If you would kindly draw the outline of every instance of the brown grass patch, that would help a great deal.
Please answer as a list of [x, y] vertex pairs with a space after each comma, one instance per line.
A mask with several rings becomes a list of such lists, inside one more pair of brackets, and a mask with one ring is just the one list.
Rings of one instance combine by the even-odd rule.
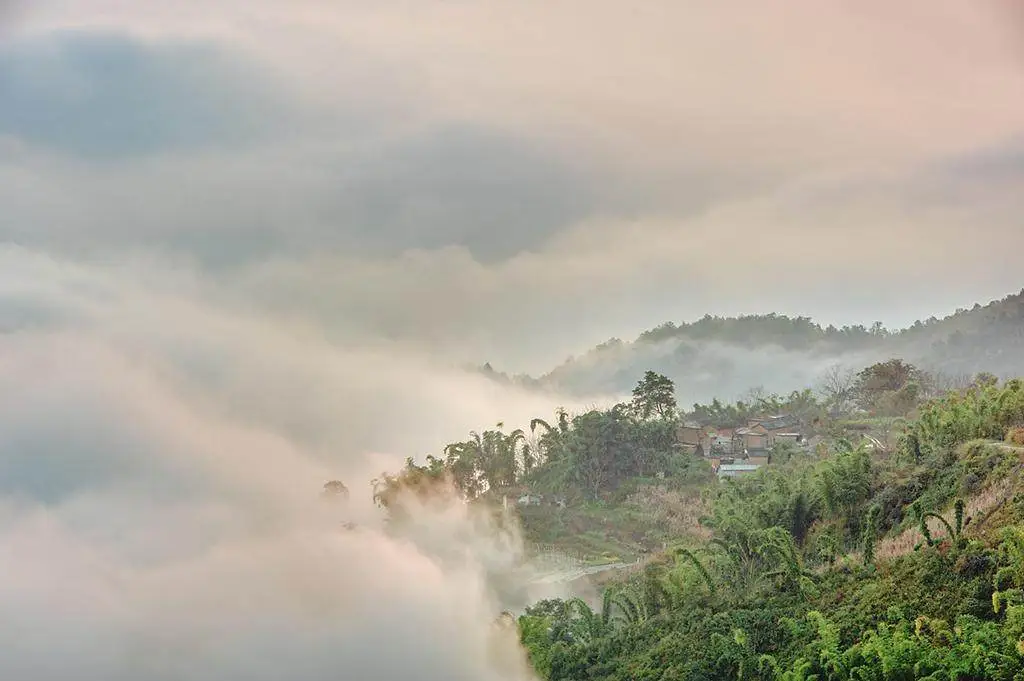
[[1015, 426], [1008, 429], [1005, 438], [1006, 443], [1017, 446], [1024, 446], [1024, 426]]
[[700, 525], [699, 521], [708, 511], [706, 503], [697, 492], [682, 494], [657, 485], [642, 488], [627, 497], [627, 503], [645, 511], [673, 537], [691, 537], [704, 540], [710, 539], [712, 533], [709, 529]]
[[[1010, 499], [1014, 493], [1015, 486], [1013, 478], [1005, 478], [965, 501], [965, 522], [970, 523], [965, 526], [965, 533], [983, 536], [986, 519]], [[880, 541], [876, 549], [876, 557], [883, 559], [890, 559], [912, 552], [916, 546], [925, 539], [916, 526], [907, 529], [895, 537], [888, 537]], [[945, 527], [938, 519], [929, 518], [928, 527], [934, 539], [941, 539], [948, 533]], [[940, 513], [953, 525], [954, 511], [951, 506]]]

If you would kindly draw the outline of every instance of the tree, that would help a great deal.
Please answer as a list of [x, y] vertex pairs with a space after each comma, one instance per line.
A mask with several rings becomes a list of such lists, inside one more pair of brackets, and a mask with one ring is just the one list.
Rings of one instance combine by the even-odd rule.
[[451, 475], [453, 482], [468, 499], [475, 499], [484, 490], [484, 482], [480, 468], [480, 459], [481, 451], [474, 440], [463, 442], [458, 442], [447, 445], [444, 450], [445, 458], [445, 465]]
[[[530, 423], [530, 431], [535, 440], [536, 455], [538, 464], [557, 461], [563, 459], [565, 454], [565, 440], [569, 427], [568, 416], [564, 410], [559, 410], [559, 427], [555, 428], [542, 418], [533, 418]], [[543, 428], [543, 432], [538, 437], [536, 433], [538, 426]]]
[[596, 612], [584, 601], [578, 597], [568, 600], [570, 612], [573, 614], [569, 623], [569, 629], [573, 639], [584, 643], [594, 641], [609, 632], [613, 625], [613, 617], [614, 595], [612, 591], [606, 589], [602, 601], [602, 607], [600, 612]]
[[570, 461], [577, 483], [596, 498], [608, 485], [620, 476], [624, 456], [628, 455], [629, 422], [621, 405], [608, 411], [593, 410], [574, 418], [568, 444]]
[[347, 486], [342, 482], [338, 480], [332, 480], [324, 484], [322, 495], [325, 498], [333, 499], [348, 500], [350, 495]]
[[877, 505], [873, 505], [869, 510], [863, 533], [862, 541], [863, 551], [863, 561], [865, 566], [870, 566], [874, 565], [877, 527], [877, 520], [881, 508]]
[[854, 397], [854, 388], [857, 376], [850, 369], [845, 369], [839, 364], [833, 364], [827, 369], [820, 382], [819, 392], [824, 402], [829, 408], [832, 414], [839, 415], [846, 413], [851, 405]]
[[406, 520], [409, 514], [404, 502], [410, 500], [415, 500], [422, 505], [434, 500], [450, 499], [454, 485], [450, 474], [442, 460], [429, 454], [426, 458], [426, 465], [417, 465], [412, 457], [408, 457], [404, 468], [396, 474], [385, 473], [371, 481], [374, 503], [381, 508], [386, 510], [391, 520]]
[[632, 392], [633, 397], [632, 406], [635, 413], [642, 419], [648, 419], [654, 416], [664, 419], [676, 418], [677, 412], [677, 406], [674, 383], [668, 377], [648, 369]]
[[928, 546], [935, 545], [939, 541], [934, 539], [928, 525], [928, 519], [935, 519], [946, 529], [948, 537], [954, 548], [963, 548], [964, 542], [962, 535], [965, 505], [962, 499], [957, 499], [954, 505], [954, 521], [952, 525], [943, 515], [932, 512], [924, 512], [920, 499], [914, 502], [912, 509], [918, 520], [918, 528]]
[[858, 405], [864, 410], [873, 412], [878, 411], [886, 415], [899, 415], [913, 408], [916, 404], [919, 396], [923, 393], [922, 384], [926, 377], [918, 368], [897, 358], [893, 358], [884, 362], [879, 362], [860, 371], [856, 376], [854, 392]]

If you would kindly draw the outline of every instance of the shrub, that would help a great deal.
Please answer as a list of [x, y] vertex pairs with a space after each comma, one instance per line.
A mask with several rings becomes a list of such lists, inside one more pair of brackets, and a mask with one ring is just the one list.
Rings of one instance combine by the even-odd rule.
[[1013, 426], [1006, 431], [1005, 442], [1017, 446], [1024, 446], [1024, 426]]

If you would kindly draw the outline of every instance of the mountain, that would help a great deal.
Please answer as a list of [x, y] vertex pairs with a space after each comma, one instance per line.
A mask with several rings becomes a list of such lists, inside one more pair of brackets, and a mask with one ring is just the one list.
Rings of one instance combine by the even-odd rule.
[[952, 381], [984, 371], [1003, 377], [1024, 375], [1024, 290], [1017, 294], [968, 309], [961, 309], [942, 319], [930, 318], [898, 331], [890, 331], [877, 322], [871, 326], [822, 327], [809, 318], [770, 314], [723, 318], [708, 315], [694, 322], [668, 322], [640, 334], [631, 342], [613, 338], [539, 377], [507, 376], [486, 365], [482, 371], [493, 378], [583, 398], [626, 394], [648, 368], [663, 373], [675, 381], [682, 405], [715, 397], [733, 398], [756, 386], [770, 392], [785, 393], [815, 384], [831, 365], [854, 369], [891, 357], [899, 357]]

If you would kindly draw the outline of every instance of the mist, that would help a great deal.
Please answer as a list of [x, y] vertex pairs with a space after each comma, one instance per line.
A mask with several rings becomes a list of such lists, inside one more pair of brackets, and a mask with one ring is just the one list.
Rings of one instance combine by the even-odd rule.
[[[612, 336], [627, 338], [666, 320], [766, 312], [809, 316], [824, 323], [905, 325], [1020, 288], [1024, 91], [1015, 13], [998, 0], [961, 4], [919, 0], [869, 6], [797, 0], [785, 11], [742, 3], [506, 2], [263, 0], [161, 3], [154, 0], [0, 0], [0, 550], [0, 632], [7, 642], [0, 677], [14, 679], [246, 679], [515, 680], [531, 678], [517, 647], [494, 618], [539, 596], [518, 534], [453, 502], [417, 510], [417, 523], [399, 533], [372, 503], [370, 479], [499, 422], [512, 426], [618, 399], [650, 368], [676, 378], [681, 403], [735, 397], [756, 384], [780, 392], [807, 387], [832, 363], [857, 368], [891, 353], [810, 353], [703, 341], [613, 348], [558, 367], [560, 361]], [[464, 369], [489, 362], [499, 370], [545, 377], [540, 392]], [[329, 480], [342, 480], [353, 494], [347, 507], [325, 505], [318, 493]], [[997, 347], [1000, 367], [1020, 366], [1021, 352]]]
[[[335, 345], [309, 328], [209, 303], [205, 281], [155, 267], [95, 268], [15, 248], [0, 250], [0, 301], [7, 326], [0, 338], [0, 547], [9, 558], [0, 569], [1, 632], [9, 645], [0, 665], [4, 678], [163, 679], [528, 679], [512, 633], [491, 639], [494, 620], [505, 609], [521, 608], [538, 595], [522, 567], [522, 543], [516, 532], [499, 532], [458, 503], [418, 511], [418, 526], [403, 534], [385, 530], [382, 512], [371, 503], [370, 478], [498, 418], [521, 419], [551, 409], [548, 402], [382, 343], [373, 348]], [[325, 504], [318, 493], [330, 479], [342, 479], [352, 491], [348, 506]], [[342, 522], [355, 522], [356, 531], [342, 531]]]

